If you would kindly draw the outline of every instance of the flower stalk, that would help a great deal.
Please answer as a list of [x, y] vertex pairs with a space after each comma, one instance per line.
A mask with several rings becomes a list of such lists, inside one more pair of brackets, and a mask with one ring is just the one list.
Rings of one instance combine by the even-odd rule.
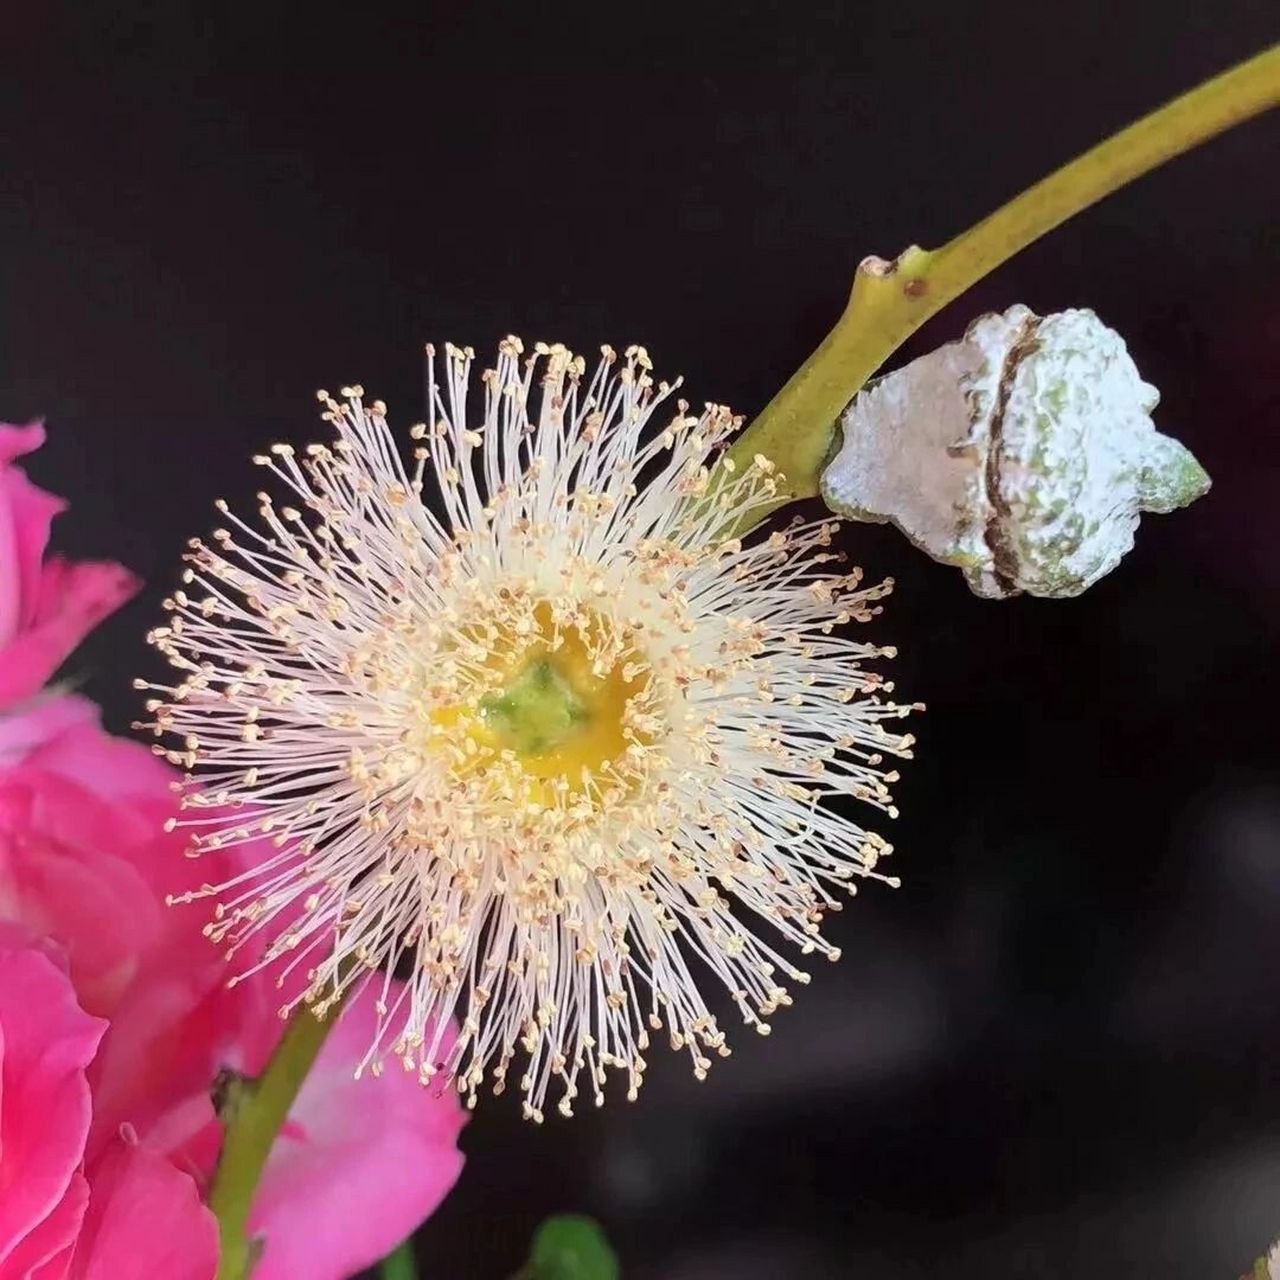
[[[934, 251], [911, 245], [892, 262], [869, 256], [858, 267], [846, 309], [816, 350], [737, 439], [727, 455], [739, 468], [759, 453], [767, 458], [786, 476], [774, 506], [818, 494], [821, 474], [830, 454], [838, 416], [866, 382], [916, 329], [967, 289], [1045, 233], [1127, 183], [1232, 126], [1280, 104], [1280, 45], [1276, 45], [1207, 81], [1118, 132], [1026, 190], [986, 218]], [[763, 520], [769, 509], [757, 508], [739, 528], [739, 532]]]
[[300, 1005], [293, 1013], [281, 1039], [263, 1072], [255, 1078], [238, 1078], [228, 1087], [221, 1109], [226, 1124], [222, 1150], [208, 1203], [219, 1223], [221, 1253], [216, 1280], [248, 1280], [262, 1244], [249, 1238], [247, 1228], [252, 1202], [272, 1146], [307, 1075], [339, 1015], [342, 1002], [333, 1001], [319, 1017], [310, 1006]]

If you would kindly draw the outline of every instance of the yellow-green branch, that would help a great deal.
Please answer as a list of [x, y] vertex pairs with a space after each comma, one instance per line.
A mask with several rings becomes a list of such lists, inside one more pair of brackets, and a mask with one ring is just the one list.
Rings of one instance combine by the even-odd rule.
[[[784, 494], [775, 505], [816, 494], [838, 417], [853, 396], [913, 331], [973, 284], [1043, 234], [1126, 183], [1213, 136], [1280, 103], [1280, 48], [1279, 44], [1217, 76], [1148, 115], [1073, 160], [937, 250], [910, 247], [893, 263], [869, 257], [858, 268], [847, 307], [828, 336], [730, 448], [729, 456], [744, 466], [756, 453], [765, 455], [786, 475]], [[761, 510], [747, 525], [763, 517]]]
[[319, 1018], [304, 1004], [295, 1010], [264, 1072], [255, 1079], [234, 1081], [222, 1110], [226, 1126], [222, 1151], [208, 1202], [219, 1223], [221, 1249], [217, 1280], [247, 1280], [256, 1258], [255, 1242], [248, 1238], [247, 1229], [253, 1198], [273, 1144], [303, 1083], [341, 1009], [341, 1000], [334, 999]]

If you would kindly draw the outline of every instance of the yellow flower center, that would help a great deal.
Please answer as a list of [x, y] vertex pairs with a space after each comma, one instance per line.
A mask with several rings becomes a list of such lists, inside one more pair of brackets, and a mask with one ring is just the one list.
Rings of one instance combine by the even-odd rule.
[[547, 603], [538, 603], [532, 611], [532, 630], [518, 642], [495, 646], [486, 664], [498, 677], [475, 701], [439, 708], [430, 718], [437, 727], [461, 730], [462, 739], [451, 733], [449, 739], [462, 753], [453, 770], [460, 776], [472, 776], [489, 768], [500, 755], [514, 756], [525, 782], [526, 802], [550, 804], [555, 789], [575, 797], [584, 793], [588, 779], [598, 780], [612, 765], [615, 781], [633, 772], [623, 758], [628, 746], [653, 743], [654, 735], [639, 723], [651, 682], [648, 666], [633, 646], [619, 643], [598, 613], [578, 608], [573, 622], [557, 624]]

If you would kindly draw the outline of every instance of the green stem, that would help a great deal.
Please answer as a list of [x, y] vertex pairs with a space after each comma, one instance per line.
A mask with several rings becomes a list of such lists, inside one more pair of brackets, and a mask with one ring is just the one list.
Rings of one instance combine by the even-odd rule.
[[404, 1242], [381, 1263], [382, 1280], [416, 1280], [417, 1273], [411, 1238]]
[[255, 1191], [275, 1140], [302, 1085], [340, 1011], [341, 1001], [335, 999], [318, 1018], [308, 1006], [298, 1006], [264, 1072], [254, 1080], [237, 1080], [231, 1087], [225, 1107], [226, 1129], [221, 1155], [208, 1202], [220, 1225], [221, 1251], [217, 1280], [247, 1280], [257, 1256], [257, 1245], [247, 1237], [248, 1219]]
[[[1280, 45], [1276, 45], [1166, 104], [1073, 160], [937, 250], [910, 247], [893, 263], [872, 256], [859, 265], [845, 311], [822, 343], [729, 449], [728, 456], [742, 467], [757, 453], [768, 457], [786, 477], [777, 505], [817, 494], [839, 415], [861, 387], [911, 333], [969, 287], [1046, 232], [1128, 182], [1224, 130], [1280, 103]], [[764, 509], [740, 526], [739, 532], [764, 517]]]

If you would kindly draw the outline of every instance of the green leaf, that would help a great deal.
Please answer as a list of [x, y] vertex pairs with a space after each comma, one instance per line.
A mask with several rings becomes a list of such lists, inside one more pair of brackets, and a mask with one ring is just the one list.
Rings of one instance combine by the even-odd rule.
[[601, 1228], [593, 1219], [580, 1215], [560, 1215], [546, 1220], [535, 1233], [527, 1266], [523, 1273], [531, 1280], [617, 1280], [620, 1274], [618, 1261]]
[[384, 1259], [381, 1265], [382, 1280], [415, 1280], [417, 1274], [412, 1245], [412, 1237], [404, 1242], [391, 1254]]

